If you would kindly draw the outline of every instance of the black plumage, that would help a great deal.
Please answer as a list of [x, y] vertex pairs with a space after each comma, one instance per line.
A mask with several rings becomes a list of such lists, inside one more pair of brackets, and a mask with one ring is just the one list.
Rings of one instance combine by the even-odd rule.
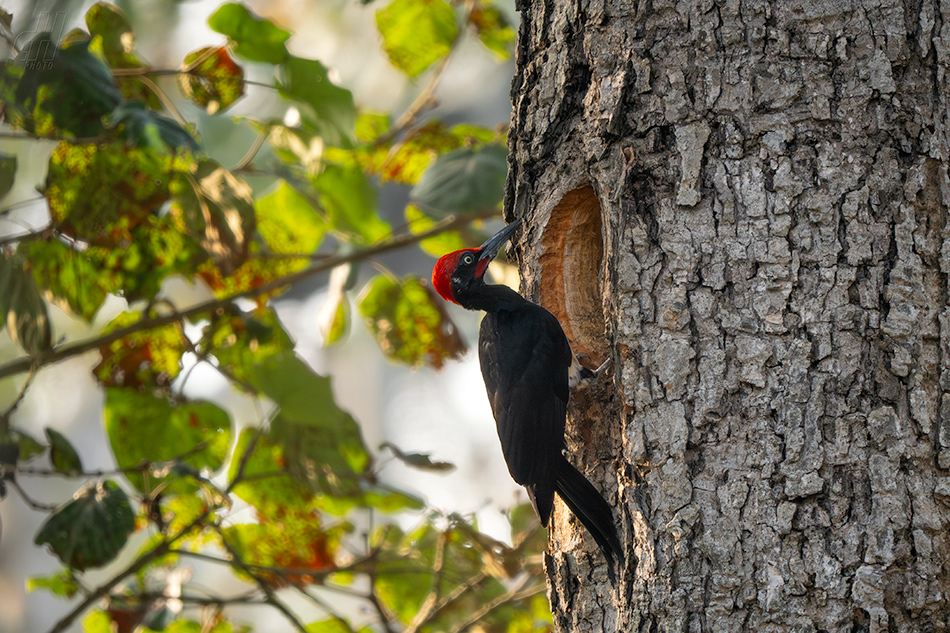
[[567, 404], [569, 399], [569, 376], [574, 359], [567, 339], [558, 321], [549, 311], [527, 300], [506, 286], [484, 284], [483, 276], [488, 264], [517, 224], [512, 224], [477, 249], [467, 249], [448, 254], [439, 260], [433, 272], [433, 283], [440, 295], [468, 309], [485, 311], [479, 338], [479, 358], [482, 373], [505, 459], [513, 480], [526, 487], [542, 525], [548, 526], [556, 492], [592, 535], [607, 559], [610, 579], [615, 579], [615, 564], [624, 565], [624, 555], [610, 507], [597, 490], [563, 455]]

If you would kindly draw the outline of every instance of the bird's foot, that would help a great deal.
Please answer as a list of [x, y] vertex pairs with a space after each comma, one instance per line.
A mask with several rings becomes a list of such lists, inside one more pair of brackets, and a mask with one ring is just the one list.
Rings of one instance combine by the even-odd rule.
[[608, 357], [596, 370], [593, 370], [593, 378], [596, 379], [600, 377], [612, 364], [612, 359]]
[[582, 353], [580, 354], [575, 354], [574, 361], [571, 366], [570, 370], [569, 383], [571, 390], [581, 385], [585, 386], [597, 380], [610, 366], [612, 362], [611, 357], [606, 360], [595, 370], [590, 370], [581, 363], [581, 358], [590, 359], [587, 354]]

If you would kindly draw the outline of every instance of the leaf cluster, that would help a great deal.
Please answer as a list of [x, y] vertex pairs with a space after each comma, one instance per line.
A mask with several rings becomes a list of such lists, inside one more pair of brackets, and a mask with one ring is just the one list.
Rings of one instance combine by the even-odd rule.
[[[30, 590], [46, 590], [76, 603], [53, 630], [66, 630], [82, 616], [85, 631], [237, 632], [227, 607], [254, 603], [277, 610], [297, 631], [461, 631], [477, 624], [484, 631], [548, 631], [551, 622], [536, 575], [543, 535], [533, 522], [513, 521], [512, 546], [489, 539], [468, 518], [435, 513], [417, 498], [380, 480], [378, 459], [366, 445], [359, 423], [334, 401], [331, 378], [315, 372], [300, 356], [273, 309], [273, 301], [300, 279], [330, 272], [330, 293], [322, 317], [325, 344], [339, 344], [358, 314], [390, 360], [413, 367], [440, 367], [466, 350], [455, 325], [422, 276], [396, 277], [373, 260], [384, 251], [418, 247], [430, 255], [478, 243], [480, 222], [498, 213], [506, 162], [503, 134], [467, 125], [448, 126], [429, 115], [430, 98], [421, 99], [398, 117], [357, 110], [351, 91], [334, 83], [322, 62], [294, 55], [288, 45], [294, 33], [236, 3], [223, 4], [208, 21], [223, 40], [196, 48], [174, 69], [153, 68], [136, 49], [134, 27], [117, 7], [100, 1], [85, 14], [85, 26], [58, 40], [42, 32], [0, 63], [0, 100], [4, 136], [51, 148], [45, 179], [37, 188], [48, 211], [48, 224], [0, 241], [0, 323], [24, 355], [0, 366], [0, 377], [19, 381], [18, 396], [0, 416], [0, 500], [13, 490], [47, 519], [34, 538], [62, 563], [61, 572], [28, 581]], [[506, 56], [514, 34], [501, 12], [486, 0], [455, 6], [439, 0], [397, 0], [375, 11], [380, 40], [392, 63], [409, 77], [430, 76], [421, 94], [430, 94], [462, 37], [472, 33], [496, 56]], [[91, 351], [99, 355], [93, 374], [103, 394], [103, 423], [116, 467], [107, 471], [88, 471], [68, 435], [48, 427], [41, 443], [16, 412], [36, 373], [64, 358]], [[186, 396], [183, 386], [197, 363], [211, 367], [257, 404], [260, 419], [240, 426], [219, 401]], [[240, 161], [212, 159], [196, 125], [182, 114], [184, 103], [257, 136]], [[50, 318], [50, 305], [94, 325], [110, 297], [121, 297], [128, 307], [89, 340], [58, 339]], [[227, 594], [189, 582], [189, 564], [224, 565], [247, 584], [244, 593]], [[385, 181], [411, 188], [403, 229], [379, 212], [376, 186]], [[268, 91], [292, 117], [255, 118], [227, 113], [252, 90]], [[51, 475], [80, 480], [74, 497], [55, 507], [33, 498], [33, 483]], [[18, 206], [6, 198], [22, 174], [15, 155], [0, 154], [0, 215], [15, 219]], [[172, 277], [208, 288], [211, 300], [180, 306], [165, 288]], [[363, 601], [370, 616], [357, 624], [331, 600], [336, 593]], [[325, 615], [308, 624], [286, 603], [285, 592], [295, 592]], [[389, 446], [394, 456], [415, 467], [443, 472], [452, 466]], [[269, 70], [270, 82], [247, 80], [248, 64]], [[415, 515], [418, 529], [404, 531], [391, 519]], [[86, 571], [102, 568], [107, 579], [90, 585]], [[366, 263], [384, 271], [366, 280], [360, 273]], [[129, 556], [135, 534], [144, 535], [145, 544]]]

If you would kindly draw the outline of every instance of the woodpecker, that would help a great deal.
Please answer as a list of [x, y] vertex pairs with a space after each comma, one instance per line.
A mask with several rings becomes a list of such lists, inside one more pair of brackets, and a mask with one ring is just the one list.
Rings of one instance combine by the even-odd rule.
[[[527, 300], [507, 286], [485, 284], [484, 275], [489, 264], [520, 223], [517, 219], [477, 248], [455, 251], [440, 258], [433, 270], [432, 283], [440, 296], [469, 310], [481, 310], [486, 313], [480, 325], [479, 346], [480, 366], [505, 459], [512, 479], [526, 488], [541, 524], [546, 527], [552, 514], [555, 492], [563, 500], [592, 536], [605, 556], [611, 581], [615, 582], [615, 564], [624, 565], [624, 555], [610, 507], [597, 490], [563, 455], [566, 415], [573, 365], [575, 374], [580, 366], [556, 317], [544, 308]], [[584, 369], [588, 376], [594, 373]]]

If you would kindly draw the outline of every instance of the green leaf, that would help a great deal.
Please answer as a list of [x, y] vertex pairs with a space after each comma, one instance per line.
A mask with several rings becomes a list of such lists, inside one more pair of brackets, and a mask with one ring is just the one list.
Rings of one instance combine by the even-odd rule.
[[85, 21], [92, 40], [99, 39], [98, 48], [109, 63], [114, 65], [114, 61], [120, 61], [132, 51], [132, 45], [134, 41], [134, 32], [132, 27], [121, 10], [113, 4], [102, 2], [97, 2], [86, 12]]
[[[198, 622], [178, 619], [170, 623], [164, 629], [162, 633], [233, 633], [237, 631], [240, 633], [250, 633], [251, 629], [248, 627], [243, 627], [239, 629], [235, 629], [233, 625], [226, 620], [219, 620], [215, 622], [211, 628], [207, 628], [210, 622]], [[143, 633], [151, 633], [149, 630]]]
[[[329, 303], [323, 306], [318, 314], [318, 325], [323, 336], [322, 346], [327, 347], [343, 341], [349, 332], [349, 305], [345, 293], [341, 292], [335, 295], [333, 303]], [[322, 315], [326, 315], [325, 319], [321, 319]]]
[[[222, 466], [230, 443], [231, 421], [228, 413], [213, 403], [202, 401], [173, 401], [131, 389], [111, 388], [106, 391], [104, 421], [117, 465], [121, 468], [131, 468], [146, 462], [152, 463], [177, 459], [198, 471], [205, 469], [215, 471]], [[173, 478], [175, 473], [152, 477], [149, 487], [140, 474], [128, 472], [125, 477], [139, 490], [153, 489], [158, 482], [168, 479], [167, 493], [184, 494], [197, 490], [197, 484], [189, 478]]]
[[380, 449], [387, 448], [393, 452], [394, 456], [405, 464], [414, 468], [425, 471], [438, 472], [450, 472], [454, 470], [455, 466], [449, 462], [437, 461], [433, 461], [428, 454], [414, 453], [406, 453], [390, 442], [385, 442], [380, 445]]
[[376, 22], [383, 39], [384, 47], [394, 65], [411, 77], [416, 77], [437, 60], [448, 54], [457, 33], [457, 28], [454, 11], [450, 5], [442, 0], [394, 0], [389, 6], [376, 12]]
[[383, 144], [368, 144], [364, 155], [360, 156], [361, 165], [368, 171], [379, 175], [381, 182], [393, 181], [403, 184], [414, 185], [432, 160], [439, 154], [461, 147], [465, 138], [453, 134], [441, 121], [430, 121], [425, 124], [412, 130], [395, 145]]
[[468, 213], [495, 208], [502, 201], [507, 171], [507, 149], [500, 145], [489, 145], [479, 149], [463, 148], [440, 156], [428, 167], [410, 194], [411, 199], [423, 209], [438, 217], [459, 213]]
[[258, 566], [287, 568], [295, 571], [278, 574], [258, 569], [255, 575], [274, 589], [291, 585], [302, 586], [323, 580], [312, 575], [335, 569], [334, 553], [338, 548], [342, 529], [328, 530], [322, 526], [318, 515], [311, 511], [298, 511], [284, 509], [276, 520], [262, 515], [258, 523], [233, 525], [222, 530], [222, 536], [231, 548], [235, 550], [244, 562]]
[[514, 42], [516, 34], [515, 30], [503, 13], [496, 7], [486, 3], [478, 3], [472, 10], [469, 16], [469, 20], [475, 27], [480, 41], [501, 60], [505, 60], [511, 57]]
[[270, 21], [259, 17], [239, 3], [228, 3], [223, 5], [209, 17], [208, 23], [211, 29], [228, 36], [236, 55], [252, 61], [278, 64], [284, 61], [288, 55], [285, 43], [290, 37], [290, 33], [278, 27]]
[[148, 148], [160, 152], [167, 149], [184, 148], [190, 150], [198, 150], [198, 145], [190, 133], [183, 128], [175, 121], [150, 110], [141, 102], [126, 101], [119, 105], [111, 114], [104, 118], [106, 125], [117, 130], [119, 138], [123, 139], [127, 144], [141, 148]]
[[280, 406], [280, 413], [271, 421], [271, 440], [282, 446], [285, 467], [293, 476], [313, 489], [334, 496], [358, 496], [360, 492], [356, 478], [368, 467], [370, 459], [363, 443], [359, 427], [350, 415], [338, 407], [334, 400], [329, 378], [317, 375], [304, 362], [291, 352], [284, 352], [265, 359], [256, 367], [256, 383], [264, 394]]
[[80, 458], [76, 450], [65, 436], [54, 429], [47, 427], [45, 433], [50, 446], [50, 461], [56, 471], [69, 475], [74, 475], [79, 473], [83, 470]]
[[98, 245], [119, 244], [130, 238], [130, 231], [150, 218], [169, 197], [169, 182], [175, 173], [190, 171], [192, 163], [187, 153], [180, 155], [157, 152], [151, 147], [132, 147], [119, 142], [103, 145], [90, 144], [76, 145], [63, 142], [54, 149], [50, 159], [45, 191], [54, 225], [65, 235]]
[[328, 213], [331, 226], [351, 241], [370, 243], [378, 240], [390, 234], [390, 226], [378, 215], [375, 190], [358, 167], [346, 167], [328, 163], [322, 172], [312, 181], [319, 194], [321, 203]]
[[266, 434], [261, 434], [254, 442], [250, 455], [245, 459], [247, 452], [258, 433], [256, 429], [246, 428], [240, 433], [234, 452], [235, 458], [231, 460], [228, 477], [232, 481], [236, 478], [243, 463], [243, 480], [233, 487], [235, 495], [256, 508], [261, 515], [270, 516], [286, 509], [308, 509], [312, 507], [313, 494], [308, 486], [292, 477], [285, 469], [284, 448], [282, 443]]
[[18, 449], [16, 458], [20, 461], [26, 461], [38, 455], [44, 451], [45, 447], [29, 435], [19, 430], [13, 430], [12, 435], [17, 444]]
[[[422, 500], [403, 491], [396, 490], [383, 485], [363, 483], [363, 493], [362, 504], [385, 513], [394, 513], [406, 510], [420, 511], [426, 506]], [[342, 508], [335, 514], [344, 514], [349, 508]]]
[[168, 276], [175, 274], [188, 278], [193, 277], [198, 263], [206, 258], [204, 251], [188, 236], [181, 233], [170, 216], [163, 215], [159, 217], [148, 217], [143, 223], [131, 228], [120, 247], [113, 247], [108, 244], [90, 246], [82, 254], [88, 257], [97, 272], [96, 282], [105, 291], [122, 295], [129, 303], [138, 299], [152, 300], [160, 289], [162, 281]]
[[321, 136], [327, 144], [337, 146], [345, 145], [353, 140], [356, 120], [356, 111], [352, 94], [349, 90], [337, 86], [330, 81], [326, 67], [318, 61], [289, 56], [279, 67], [277, 87], [283, 97], [293, 101], [299, 110], [303, 127], [314, 134]]
[[61, 570], [49, 576], [36, 576], [27, 578], [26, 587], [27, 594], [39, 590], [45, 590], [50, 592], [54, 595], [67, 599], [71, 598], [78, 592], [79, 588], [74, 576], [69, 570]]
[[[50, 62], [41, 64], [31, 63], [39, 51], [49, 50], [54, 46], [50, 33], [41, 33], [22, 49], [16, 63], [27, 65], [16, 87], [13, 105], [15, 109], [14, 123], [40, 136], [64, 136], [87, 137], [98, 136], [104, 132], [102, 118], [114, 109], [122, 100], [122, 96], [107, 66], [89, 50], [89, 41], [75, 41], [54, 51]], [[7, 75], [0, 83], [8, 81], [13, 75]]]
[[212, 115], [222, 111], [243, 96], [245, 88], [243, 68], [232, 59], [226, 47], [205, 47], [189, 54], [185, 57], [181, 73], [177, 76], [178, 86], [183, 96], [204, 109]]
[[172, 180], [171, 189], [173, 196], [171, 212], [181, 228], [195, 239], [213, 260], [218, 269], [226, 276], [235, 271], [248, 257], [248, 242], [255, 228], [255, 219], [251, 187], [246, 182], [211, 159], [206, 159], [199, 162], [194, 173], [181, 173]]
[[115, 633], [112, 624], [112, 620], [108, 613], [101, 610], [93, 610], [83, 620], [83, 633]]
[[[209, 260], [199, 267], [197, 275], [219, 298], [227, 297], [257, 287], [286, 276], [300, 270], [306, 266], [306, 261], [298, 258], [268, 257], [265, 249], [259, 241], [253, 241], [249, 243], [247, 260], [235, 270], [226, 273], [219, 267]], [[264, 306], [269, 298], [286, 291], [286, 287], [277, 289], [256, 298], [258, 308]]]
[[[401, 622], [410, 622], [432, 590], [439, 595], [447, 595], [468, 579], [484, 571], [483, 553], [465, 536], [472, 531], [463, 532], [452, 526], [445, 532], [436, 529], [430, 521], [415, 531], [403, 533], [392, 525], [386, 527], [381, 540], [374, 546], [378, 553], [377, 579], [376, 588], [383, 603], [397, 614]], [[468, 589], [453, 606], [454, 618], [458, 618], [458, 613], [470, 613], [506, 591], [498, 581], [488, 580]], [[451, 628], [450, 621], [436, 620], [430, 625], [433, 631], [447, 630]], [[437, 576], [433, 575], [440, 542], [442, 551], [441, 568]], [[453, 614], [447, 612], [446, 617], [453, 618]]]
[[35, 545], [47, 544], [56, 556], [68, 567], [79, 571], [104, 565], [112, 561], [125, 545], [128, 535], [134, 530], [134, 516], [127, 496], [116, 483], [110, 480], [91, 482], [79, 490], [71, 501], [57, 509], [44, 523], [35, 538]]
[[16, 156], [0, 152], [0, 200], [12, 189], [15, 180], [15, 176], [17, 168], [17, 160]]
[[[338, 619], [329, 619], [310, 623], [305, 627], [306, 633], [353, 633], [354, 629], [340, 622]], [[368, 625], [355, 630], [355, 633], [373, 633], [373, 629], [369, 628]]]
[[38, 286], [51, 295], [51, 301], [88, 322], [92, 321], [105, 299], [108, 293], [118, 289], [110, 276], [102, 272], [95, 264], [87, 253], [78, 252], [58, 239], [35, 240], [19, 245], [30, 264], [35, 282]]
[[[466, 242], [458, 231], [445, 231], [436, 235], [420, 241], [418, 246], [426, 253], [434, 257], [438, 258], [447, 253], [456, 251], [473, 245]], [[410, 203], [405, 207], [405, 215], [407, 223], [411, 231], [416, 234], [427, 232], [437, 223], [424, 213], [415, 205]]]
[[389, 359], [416, 367], [427, 364], [440, 369], [446, 359], [456, 359], [465, 352], [466, 347], [456, 327], [447, 314], [441, 302], [423, 279], [410, 277], [398, 282], [384, 276], [377, 276], [368, 286], [359, 307], [369, 329], [376, 337], [382, 351]]
[[[101, 359], [93, 371], [100, 383], [112, 387], [129, 387], [140, 389], [168, 388], [171, 382], [180, 372], [182, 355], [187, 351], [186, 340], [179, 324], [175, 323], [122, 337], [99, 348]], [[103, 334], [133, 325], [141, 321], [144, 315], [138, 312], [124, 312], [115, 317], [103, 330]]]
[[[86, 13], [85, 20], [90, 37], [89, 42], [89, 51], [101, 56], [112, 69], [136, 69], [149, 66], [133, 53], [134, 41], [134, 32], [124, 13], [115, 5], [104, 2], [97, 2]], [[115, 78], [122, 95], [127, 99], [144, 102], [151, 108], [159, 110], [163, 107], [158, 97], [141, 77], [133, 76], [120, 76]]]
[[273, 253], [287, 255], [298, 254], [307, 255], [314, 253], [319, 246], [327, 229], [327, 223], [317, 212], [309, 201], [295, 190], [285, 181], [280, 181], [279, 185], [271, 192], [255, 202], [258, 231]]
[[253, 383], [256, 378], [255, 365], [263, 358], [293, 349], [294, 342], [281, 325], [272, 308], [262, 308], [252, 313], [232, 312], [213, 316], [202, 337], [201, 350], [212, 355], [217, 359], [219, 366], [229, 374], [246, 385]]
[[24, 269], [24, 260], [20, 255], [0, 250], [0, 313], [3, 317], [14, 341], [31, 355], [37, 355], [49, 349], [51, 345], [51, 330], [46, 305], [31, 274]]

